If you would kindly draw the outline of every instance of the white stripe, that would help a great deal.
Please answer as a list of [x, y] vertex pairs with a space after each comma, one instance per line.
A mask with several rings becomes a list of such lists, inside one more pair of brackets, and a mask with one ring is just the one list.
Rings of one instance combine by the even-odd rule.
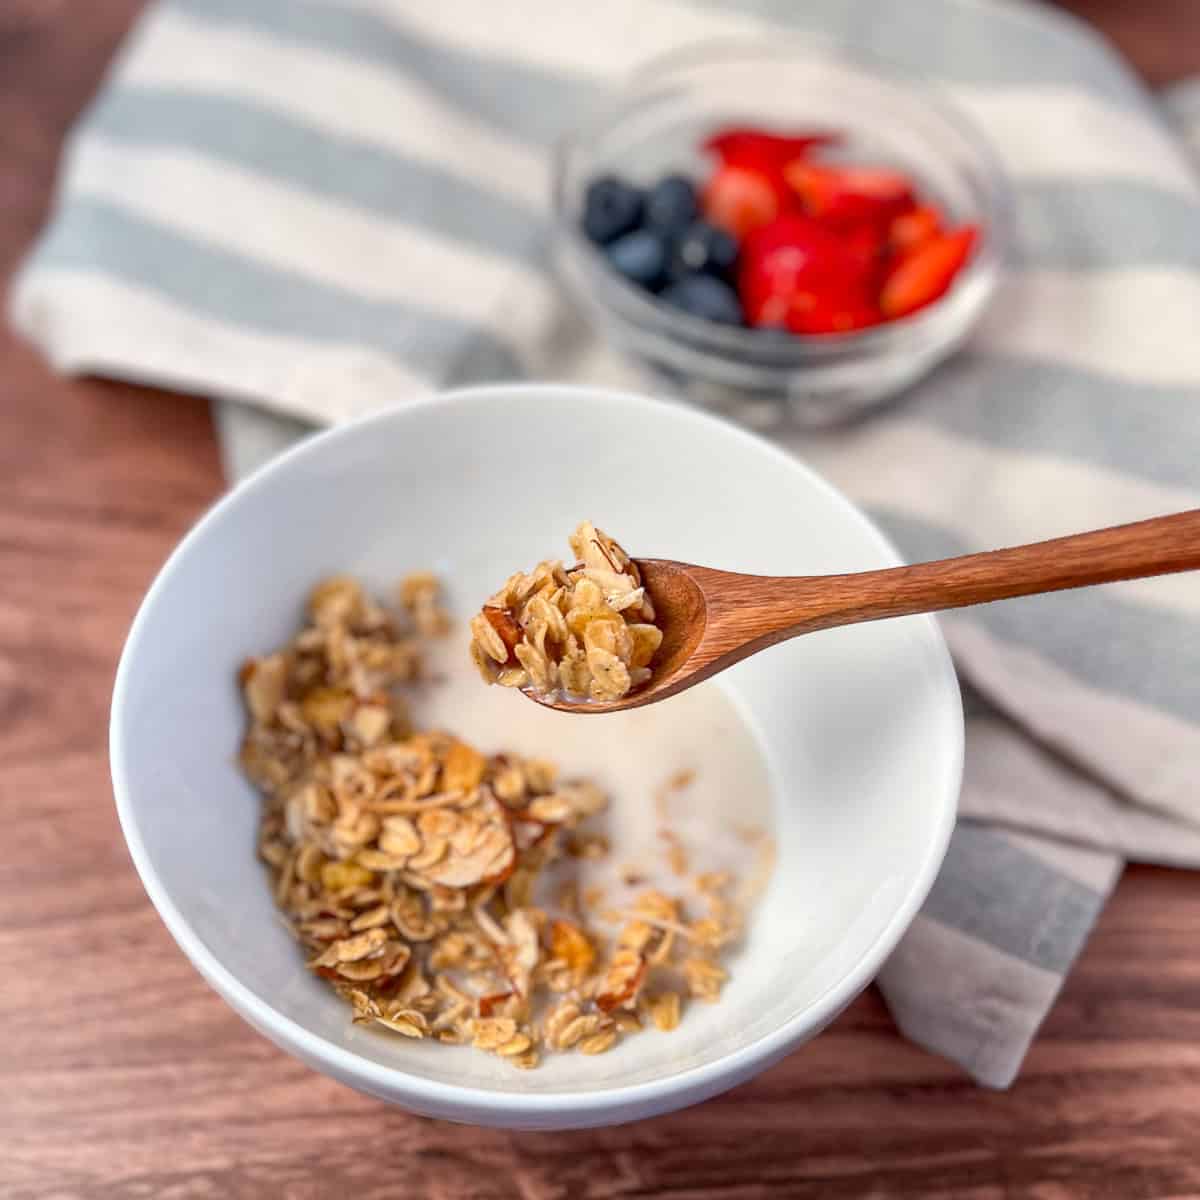
[[415, 30], [451, 46], [536, 67], [557, 75], [576, 74], [607, 83], [648, 59], [696, 41], [733, 37], [761, 36], [766, 30], [778, 35], [779, 27], [750, 15], [697, 7], [668, 0], [607, 0], [583, 26], [577, 5], [557, 2], [488, 4], [484, 20], [478, 0], [438, 0], [434, 3], [396, 4], [394, 0], [339, 0], [342, 5]]
[[576, 309], [563, 315], [572, 325], [570, 332], [547, 341], [545, 358], [540, 365], [540, 372], [550, 378], [569, 379], [572, 383], [653, 394], [662, 390], [662, 384], [647, 372], [643, 372], [634, 361], [613, 349], [606, 340], [582, 328], [582, 317]]
[[72, 194], [104, 198], [119, 207], [235, 253], [377, 300], [400, 301], [485, 328], [515, 350], [539, 339], [559, 301], [550, 280], [535, 268], [381, 218], [243, 169], [184, 151], [145, 149], [90, 136], [76, 145], [67, 187]]
[[[897, 418], [843, 434], [789, 438], [794, 450], [861, 503], [908, 514], [951, 531], [971, 550], [995, 549], [1197, 507], [1196, 494], [1155, 485], [1076, 462], [977, 444], [912, 420]], [[1200, 616], [1200, 583], [1194, 575], [1184, 574], [1109, 585], [1123, 600]]]
[[957, 86], [947, 89], [957, 103], [986, 131], [1001, 162], [1017, 179], [1090, 178], [1128, 178], [1194, 197], [1198, 195], [1196, 178], [1174, 142], [1162, 129], [1136, 114], [1118, 108], [1089, 93], [1065, 87], [992, 88], [972, 86]]
[[[608, 0], [601, 17], [588, 24], [586, 36], [580, 36], [577, 11], [571, 4], [539, 4], [534, 13], [529, 5], [493, 5], [486, 20], [479, 20], [478, 0], [440, 0], [436, 3], [405, 6], [401, 23], [451, 46], [522, 63], [561, 75], [575, 74], [595, 82], [616, 82], [649, 58], [701, 40], [780, 34], [779, 26], [747, 14], [700, 9], [667, 0]], [[1169, 136], [1154, 124], [1082, 90], [1056, 86], [1002, 87], [950, 85], [941, 88], [986, 130], [1001, 161], [1016, 178], [1130, 177], [1193, 196], [1197, 195], [1196, 179]], [[388, 20], [397, 10], [376, 0], [343, 0], [348, 5]], [[806, 101], [802, 95], [795, 100], [797, 119], [803, 121]]]
[[548, 167], [544, 157], [516, 140], [494, 132], [438, 98], [418, 80], [357, 60], [296, 44], [287, 44], [249, 30], [218, 27], [196, 21], [172, 9], [160, 9], [146, 26], [122, 73], [123, 83], [196, 90], [269, 106], [335, 134], [365, 140], [453, 172], [477, 177], [494, 190], [530, 207], [543, 207], [549, 192]]
[[193, 313], [148, 290], [96, 275], [41, 267], [34, 273], [21, 276], [11, 298], [12, 319], [17, 328], [46, 352], [57, 369], [68, 372], [95, 372], [205, 395], [245, 399], [323, 423], [340, 421], [430, 390], [426, 381], [396, 361], [369, 349], [319, 346], [299, 339], [255, 333]]
[[1134, 268], [1081, 272], [1034, 270], [1013, 272], [970, 340], [973, 347], [1039, 357], [1139, 383], [1200, 388], [1200, 339], [1195, 335], [1200, 314], [1200, 280], [1194, 272], [1168, 268]]
[[[979, 627], [961, 619], [943, 622], [956, 661], [978, 687], [981, 679], [1020, 684], [988, 699], [1004, 704], [1016, 719], [974, 716], [968, 720], [966, 761], [959, 815], [1003, 825], [1010, 839], [1098, 892], [1109, 888], [1101, 860], [1089, 856], [1119, 854], [1141, 861], [1200, 868], [1200, 799], [1194, 785], [1197, 727], [1115, 695], [1098, 693], [1044, 669], [1044, 659], [1032, 665], [1027, 654], [978, 634]], [[1039, 707], [1042, 714], [1055, 707], [1062, 715], [1055, 728], [1035, 718], [1023, 729], [1021, 718]], [[1119, 760], [1123, 775], [1111, 775], [1112, 760]], [[1057, 861], [1056, 850], [1066, 842], [1067, 856]], [[1154, 810], [1150, 804], [1169, 809], [1183, 819]], [[1164, 772], [1163, 763], [1179, 764], [1173, 772]], [[1073, 854], [1087, 855], [1072, 865]], [[1173, 792], [1162, 786], [1174, 782]]]

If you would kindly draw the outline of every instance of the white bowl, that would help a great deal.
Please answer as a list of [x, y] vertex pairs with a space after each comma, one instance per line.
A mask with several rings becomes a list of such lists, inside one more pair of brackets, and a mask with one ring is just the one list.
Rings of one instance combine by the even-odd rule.
[[[397, 1038], [351, 1026], [345, 1006], [309, 972], [277, 916], [255, 848], [258, 798], [233, 761], [244, 718], [233, 675], [243, 657], [282, 643], [296, 630], [306, 589], [324, 573], [351, 572], [382, 588], [408, 570], [431, 566], [450, 581], [452, 607], [465, 615], [513, 569], [562, 551], [565, 535], [582, 516], [595, 519], [636, 553], [772, 574], [839, 572], [893, 565], [899, 558], [881, 534], [843, 497], [793, 458], [731, 425], [692, 410], [629, 395], [563, 386], [510, 385], [468, 390], [410, 403], [312, 438], [264, 468], [219, 503], [178, 546], [143, 602], [122, 656], [113, 701], [110, 756], [118, 811], [136, 867], [167, 928], [206, 980], [254, 1027], [305, 1062], [354, 1087], [425, 1114], [465, 1122], [524, 1128], [565, 1128], [625, 1122], [697, 1102], [753, 1076], [820, 1030], [867, 985], [905, 930], [934, 881], [953, 825], [964, 735], [956, 680], [938, 627], [930, 618], [909, 618], [810, 635], [760, 653], [712, 684], [727, 693], [758, 742], [769, 774], [779, 861], [719, 1005], [693, 1005], [674, 1033], [640, 1033], [604, 1056], [555, 1055], [534, 1072], [521, 1072], [478, 1052]], [[596, 739], [593, 769], [609, 760], [653, 778], [667, 768], [652, 724], [628, 725], [617, 740], [604, 723], [638, 717], [575, 717], [546, 713], [512, 693], [478, 686], [479, 704], [511, 721], [515, 742], [528, 741], [535, 713], [538, 735]], [[648, 792], [616, 798], [634, 818], [651, 804]], [[470, 739], [475, 714], [467, 710], [454, 730]], [[662, 721], [680, 698], [644, 711]]]

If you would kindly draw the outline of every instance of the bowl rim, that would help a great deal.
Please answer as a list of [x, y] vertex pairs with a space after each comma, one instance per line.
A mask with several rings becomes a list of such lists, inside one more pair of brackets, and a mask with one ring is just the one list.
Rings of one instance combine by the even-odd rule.
[[656, 1112], [688, 1104], [690, 1096], [711, 1095], [756, 1073], [826, 1025], [869, 983], [910, 924], [934, 883], [954, 827], [964, 759], [964, 731], [958, 682], [941, 629], [933, 616], [918, 617], [931, 637], [939, 684], [958, 709], [960, 719], [952, 724], [945, 792], [928, 800], [939, 805], [932, 834], [907, 893], [856, 965], [810, 1004], [752, 1042], [711, 1061], [642, 1082], [583, 1090], [503, 1091], [437, 1081], [377, 1063], [306, 1029], [247, 986], [211, 952], [177, 907], [150, 860], [135, 811], [126, 760], [130, 736], [127, 699], [149, 615], [193, 546], [208, 536], [242, 501], [298, 462], [324, 454], [334, 444], [360, 436], [362, 430], [410, 421], [426, 410], [450, 404], [501, 403], [515, 392], [575, 403], [671, 409], [677, 419], [747, 443], [789, 465], [850, 518], [858, 520], [886, 558], [898, 564], [903, 561], [889, 539], [864, 512], [800, 458], [724, 418], [664, 400], [617, 389], [545, 382], [490, 384], [421, 395], [314, 434], [265, 463], [219, 498], [179, 541], [155, 577], [138, 608], [120, 656], [111, 704], [109, 745], [111, 778], [121, 829], [143, 888], [178, 946], [210, 986], [259, 1032], [336, 1079], [349, 1080], [376, 1096], [433, 1108], [519, 1119], [562, 1117], [586, 1113], [591, 1124], [599, 1117], [618, 1121], [651, 1105]]
[[[982, 281], [984, 293], [970, 322], [973, 326], [995, 292], [1012, 253], [1014, 198], [1010, 179], [986, 133], [943, 88], [906, 70], [897, 60], [832, 36], [791, 33], [771, 39], [752, 34], [720, 39], [702, 39], [638, 62], [627, 72], [617, 93], [554, 143], [552, 154], [551, 192], [554, 233], [617, 298], [602, 308], [623, 322], [648, 322], [659, 337], [685, 339], [703, 353], [749, 356], [764, 353], [780, 354], [778, 366], [803, 365], [804, 354], [875, 352], [935, 330], [950, 303], [975, 281]], [[864, 329], [801, 335], [769, 328], [722, 326], [676, 309], [626, 279], [608, 265], [599, 249], [583, 235], [569, 210], [566, 193], [570, 159], [579, 147], [627, 116], [640, 99], [640, 88], [652, 95], [672, 73], [757, 56], [774, 61], [820, 56], [844, 58], [870, 73], [875, 80], [908, 95], [957, 132], [970, 147], [983, 176], [986, 207], [972, 251], [943, 296], [912, 313]]]

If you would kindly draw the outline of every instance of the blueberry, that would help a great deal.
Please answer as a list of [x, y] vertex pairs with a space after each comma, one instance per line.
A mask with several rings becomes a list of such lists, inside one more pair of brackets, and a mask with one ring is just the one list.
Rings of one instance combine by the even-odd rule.
[[631, 281], [649, 290], [656, 290], [665, 282], [669, 248], [661, 236], [649, 230], [641, 229], [625, 234], [605, 248], [609, 260], [617, 271]]
[[643, 214], [643, 196], [639, 189], [616, 176], [606, 174], [591, 181], [586, 190], [582, 225], [588, 239], [603, 246], [638, 226]]
[[712, 276], [699, 274], [686, 277], [671, 284], [661, 293], [663, 299], [674, 306], [696, 317], [714, 322], [731, 325], [741, 325], [743, 321], [742, 309], [736, 294], [728, 284]]
[[671, 276], [678, 278], [691, 274], [707, 274], [728, 280], [732, 279], [738, 255], [738, 244], [736, 239], [727, 232], [703, 221], [697, 221], [691, 225], [675, 247], [671, 265]]
[[679, 234], [695, 220], [697, 213], [697, 201], [694, 187], [691, 181], [682, 175], [669, 175], [658, 182], [650, 191], [646, 199], [644, 220], [647, 227], [669, 235]]

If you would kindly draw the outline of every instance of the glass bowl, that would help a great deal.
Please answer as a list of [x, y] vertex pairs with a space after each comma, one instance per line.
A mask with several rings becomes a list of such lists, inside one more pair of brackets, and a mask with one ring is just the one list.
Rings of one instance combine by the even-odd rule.
[[[857, 416], [913, 383], [955, 350], [978, 319], [997, 286], [1007, 249], [1010, 203], [1008, 186], [984, 136], [943, 97], [884, 62], [840, 43], [783, 37], [768, 43], [728, 41], [665, 55], [637, 71], [617, 99], [558, 146], [554, 174], [554, 262], [570, 295], [613, 346], [685, 398], [758, 420], [786, 417], [805, 425], [829, 424]], [[645, 185], [672, 171], [701, 180], [713, 166], [700, 144], [717, 128], [746, 124], [778, 131], [831, 130], [844, 135], [844, 146], [826, 157], [892, 165], [906, 172], [953, 224], [976, 223], [982, 231], [971, 257], [943, 298], [907, 317], [852, 333], [796, 336], [787, 332], [716, 325], [675, 309], [621, 277], [579, 228], [584, 192], [591, 178], [610, 171]]]

